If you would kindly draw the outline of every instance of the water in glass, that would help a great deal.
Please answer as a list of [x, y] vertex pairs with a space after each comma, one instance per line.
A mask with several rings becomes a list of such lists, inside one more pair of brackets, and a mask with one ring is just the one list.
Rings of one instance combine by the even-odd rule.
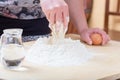
[[22, 61], [23, 61], [25, 57], [24, 53], [25, 55], [25, 52], [21, 37], [23, 30], [21, 29], [5, 29], [4, 31], [3, 29], [3, 33], [1, 37], [1, 47], [0, 51], [1, 55], [1, 62], [5, 68], [11, 69], [15, 69], [20, 67]]

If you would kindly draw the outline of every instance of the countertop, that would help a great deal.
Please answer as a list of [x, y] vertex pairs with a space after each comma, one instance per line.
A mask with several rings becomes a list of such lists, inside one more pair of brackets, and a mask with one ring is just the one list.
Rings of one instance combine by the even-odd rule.
[[[95, 56], [87, 62], [79, 66], [60, 67], [55, 67], [43, 66], [39, 66], [35, 64], [25, 61], [23, 64], [23, 66], [27, 69], [24, 71], [16, 71], [6, 70], [5, 67], [4, 69], [0, 63], [0, 77], [1, 79], [10, 80], [98, 80], [108, 76], [120, 73], [120, 42], [114, 41], [111, 40], [107, 45], [101, 46], [93, 46], [87, 45], [85, 44], [87, 48], [88, 48], [93, 51], [94, 51]], [[66, 36], [68, 37], [72, 37], [74, 39], [79, 39], [81, 38], [77, 35], [73, 34], [70, 34]], [[27, 48], [35, 42], [29, 42], [24, 44], [26, 48]]]

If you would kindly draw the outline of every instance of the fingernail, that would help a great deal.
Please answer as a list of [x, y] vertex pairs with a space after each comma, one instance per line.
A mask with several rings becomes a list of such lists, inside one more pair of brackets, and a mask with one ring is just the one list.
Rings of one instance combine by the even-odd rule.
[[89, 44], [92, 45], [92, 41], [89, 41]]

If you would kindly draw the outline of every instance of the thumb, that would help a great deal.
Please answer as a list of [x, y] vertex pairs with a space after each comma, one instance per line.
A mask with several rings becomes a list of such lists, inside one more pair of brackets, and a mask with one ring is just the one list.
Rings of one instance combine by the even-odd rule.
[[92, 41], [89, 37], [87, 40], [86, 38], [86, 43], [90, 45], [92, 45]]
[[90, 37], [88, 36], [86, 36], [85, 41], [87, 44], [92, 45], [92, 41]]

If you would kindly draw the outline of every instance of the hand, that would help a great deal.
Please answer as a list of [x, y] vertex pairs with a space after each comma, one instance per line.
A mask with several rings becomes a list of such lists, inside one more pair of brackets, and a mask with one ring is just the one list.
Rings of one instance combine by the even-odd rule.
[[110, 37], [106, 34], [107, 33], [102, 30], [97, 28], [90, 28], [92, 29], [87, 29], [82, 32], [81, 32], [80, 36], [81, 34], [81, 39], [87, 43], [87, 44], [92, 45], [92, 41], [90, 37], [90, 35], [94, 33], [98, 33], [102, 35], [102, 40], [103, 38], [102, 45], [108, 44], [107, 43], [110, 39]]
[[59, 21], [64, 23], [64, 26], [67, 26], [68, 22], [68, 19], [67, 19], [69, 16], [68, 5], [63, 1], [65, 0], [41, 0], [41, 5], [42, 9], [45, 14], [47, 18], [50, 23], [51, 24], [55, 24], [56, 22], [60, 22]]

